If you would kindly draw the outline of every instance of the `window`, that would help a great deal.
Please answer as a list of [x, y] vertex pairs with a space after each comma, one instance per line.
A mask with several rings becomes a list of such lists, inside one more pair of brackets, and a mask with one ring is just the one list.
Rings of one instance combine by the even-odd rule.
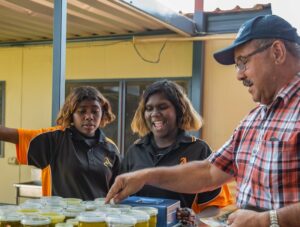
[[[3, 125], [4, 123], [4, 116], [5, 110], [4, 112], [5, 106], [5, 83], [4, 81], [0, 81], [0, 124]], [[3, 158], [4, 156], [4, 144], [1, 140], [0, 145], [0, 157]]]
[[[131, 122], [133, 118], [135, 111], [137, 108], [140, 97], [147, 86], [148, 86], [156, 80], [118, 80], [114, 81], [112, 80], [108, 81], [104, 80], [91, 80], [87, 81], [77, 80], [66, 80], [66, 95], [68, 95], [72, 88], [80, 86], [87, 86], [85, 85], [93, 86], [99, 89], [102, 94], [109, 100], [112, 106], [113, 113], [116, 115], [116, 120], [112, 123], [106, 126], [103, 130], [106, 136], [112, 139], [118, 146], [122, 155], [135, 140], [138, 139], [138, 135], [133, 134], [131, 130]], [[175, 81], [183, 87], [188, 94], [190, 84], [189, 83], [190, 79], [177, 79], [173, 81]]]

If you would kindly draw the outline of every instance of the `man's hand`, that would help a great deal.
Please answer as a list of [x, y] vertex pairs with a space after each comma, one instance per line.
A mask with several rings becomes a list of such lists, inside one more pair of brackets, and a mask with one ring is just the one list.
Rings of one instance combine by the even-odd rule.
[[141, 189], [144, 185], [146, 181], [145, 182], [146, 171], [144, 170], [139, 170], [141, 171], [129, 172], [131, 173], [122, 174], [116, 177], [114, 184], [111, 187], [106, 197], [105, 202], [108, 203], [112, 201], [116, 203], [118, 203], [130, 195], [135, 193]]
[[270, 223], [269, 222], [269, 213], [267, 212], [256, 212], [254, 211], [240, 209], [229, 215], [227, 223], [230, 227], [268, 227]]

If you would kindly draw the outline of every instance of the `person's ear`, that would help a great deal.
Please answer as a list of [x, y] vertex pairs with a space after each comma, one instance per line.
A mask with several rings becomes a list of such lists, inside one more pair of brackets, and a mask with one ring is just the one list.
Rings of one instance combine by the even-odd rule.
[[287, 52], [285, 45], [282, 41], [278, 40], [276, 40], [275, 42], [274, 40], [272, 47], [271, 45], [272, 57], [273, 59], [275, 64], [278, 65], [282, 64], [286, 60], [286, 56]]

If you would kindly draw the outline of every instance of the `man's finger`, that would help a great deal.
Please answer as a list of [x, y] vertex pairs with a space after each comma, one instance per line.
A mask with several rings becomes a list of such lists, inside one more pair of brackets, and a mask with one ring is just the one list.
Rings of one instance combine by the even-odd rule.
[[120, 182], [122, 181], [117, 178], [116, 178], [115, 182], [111, 187], [109, 191], [106, 196], [105, 203], [110, 203], [111, 200], [114, 199], [114, 202], [118, 202], [115, 198], [118, 193], [122, 190], [122, 184]]

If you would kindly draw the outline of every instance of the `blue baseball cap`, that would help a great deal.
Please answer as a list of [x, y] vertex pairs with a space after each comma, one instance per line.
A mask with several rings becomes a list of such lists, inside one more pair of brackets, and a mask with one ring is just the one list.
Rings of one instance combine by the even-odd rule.
[[300, 44], [300, 38], [297, 33], [297, 29], [291, 26], [287, 21], [280, 17], [275, 15], [267, 15], [263, 16], [258, 16], [247, 21], [241, 26], [233, 43], [228, 47], [217, 52], [213, 55], [216, 61], [224, 65], [230, 65], [235, 63], [234, 58], [234, 49], [239, 46], [253, 39], [276, 38], [293, 42]]

